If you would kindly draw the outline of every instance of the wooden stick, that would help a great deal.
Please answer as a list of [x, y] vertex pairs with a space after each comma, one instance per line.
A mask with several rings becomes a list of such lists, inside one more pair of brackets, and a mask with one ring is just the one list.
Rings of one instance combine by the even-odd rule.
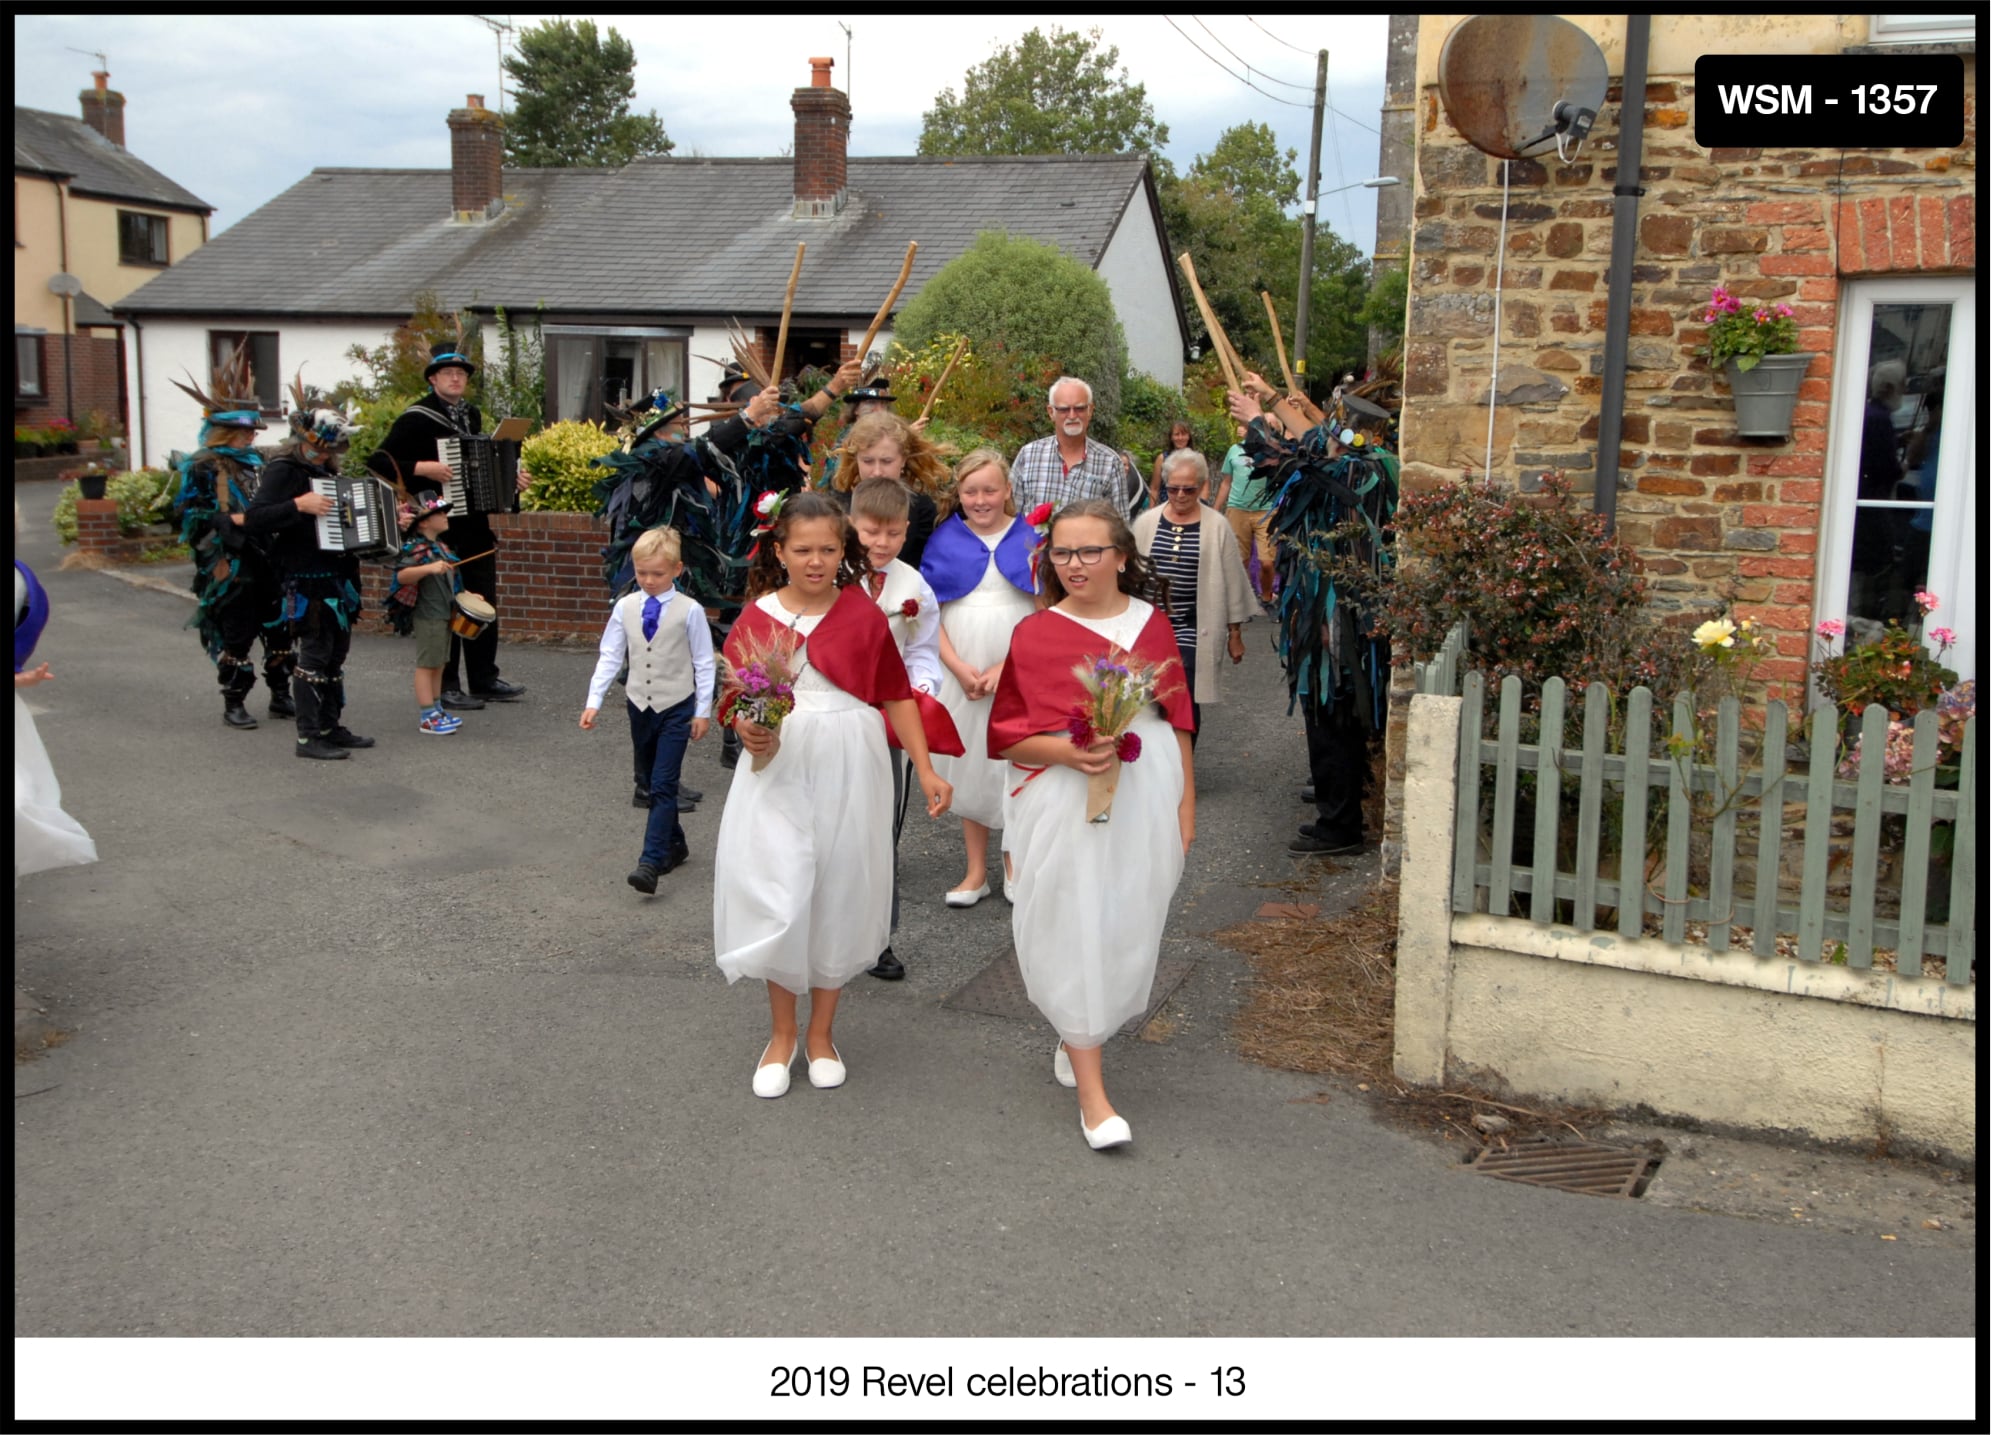
[[1242, 394], [1243, 390], [1240, 382], [1230, 365], [1226, 341], [1221, 337], [1220, 327], [1198, 280], [1189, 253], [1183, 252], [1179, 257], [1179, 265], [1191, 287], [1211, 343], [1219, 358], [1227, 387], [1232, 395]]
[[865, 361], [877, 334], [885, 322], [910, 275], [918, 248], [917, 241], [909, 242], [899, 276], [869, 328], [857, 352]]
[[1301, 392], [1296, 382], [1290, 362], [1286, 359], [1286, 350], [1279, 320], [1272, 298], [1268, 291], [1259, 291], [1268, 316], [1279, 363], [1284, 372], [1285, 385], [1289, 394], [1297, 395]]
[[446, 563], [447, 566], [455, 568], [462, 565], [496, 553], [498, 548], [494, 548], [479, 554]]
[[783, 373], [783, 358], [787, 340], [792, 308], [806, 246], [799, 241], [787, 289], [770, 372], [773, 378], [781, 381]]
[[927, 399], [916, 423], [921, 423], [930, 416], [932, 408], [956, 366], [968, 347], [968, 340], [962, 335], [952, 356]]

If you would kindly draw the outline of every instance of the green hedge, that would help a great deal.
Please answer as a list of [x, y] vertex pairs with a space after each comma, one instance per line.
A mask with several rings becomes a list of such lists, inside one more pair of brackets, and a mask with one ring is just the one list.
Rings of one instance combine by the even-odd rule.
[[598, 424], [566, 420], [545, 429], [522, 443], [521, 460], [533, 481], [521, 498], [522, 510], [595, 513], [599, 507], [591, 489], [605, 475], [591, 466], [590, 460], [618, 448], [618, 440]]

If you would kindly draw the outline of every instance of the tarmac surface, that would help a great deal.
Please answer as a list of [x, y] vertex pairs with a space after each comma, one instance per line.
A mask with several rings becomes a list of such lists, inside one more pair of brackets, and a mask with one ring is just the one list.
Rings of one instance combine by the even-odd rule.
[[956, 821], [912, 816], [902, 844], [904, 983], [855, 979], [839, 1010], [848, 1084], [758, 1101], [748, 1087], [767, 1019], [762, 989], [724, 983], [711, 960], [711, 855], [727, 787], [715, 736], [691, 748], [686, 777], [708, 796], [686, 824], [694, 857], [648, 900], [625, 886], [641, 837], [623, 723], [576, 729], [594, 655], [502, 642], [503, 670], [529, 697], [472, 714], [450, 739], [417, 733], [407, 642], [361, 637], [350, 661], [348, 724], [380, 744], [342, 764], [295, 761], [289, 723], [229, 731], [181, 596], [56, 566], [48, 484], [23, 488], [21, 554], [48, 583], [54, 614], [41, 648], [57, 677], [29, 694], [71, 811], [97, 839], [99, 864], [30, 876], [16, 891], [15, 976], [68, 1039], [16, 1069], [16, 1336], [864, 1335], [1169, 1336], [1972, 1335], [1975, 1263], [1968, 1249], [1533, 1189], [1467, 1175], [1440, 1146], [1378, 1124], [1351, 1090], [1239, 1060], [1226, 1035], [1248, 968], [1205, 936], [1296, 888], [1353, 887], [1367, 864], [1305, 864], [1287, 855], [1304, 755], [1261, 623], [1222, 703], [1204, 710], [1198, 834], [1162, 955], [1193, 963], [1149, 1035], [1107, 1047], [1110, 1090], [1137, 1141], [1115, 1155], [1087, 1150], [1040, 1024], [961, 1012], [943, 1003], [1009, 945], [1009, 907], [997, 896], [965, 912], [940, 902], [963, 868]]

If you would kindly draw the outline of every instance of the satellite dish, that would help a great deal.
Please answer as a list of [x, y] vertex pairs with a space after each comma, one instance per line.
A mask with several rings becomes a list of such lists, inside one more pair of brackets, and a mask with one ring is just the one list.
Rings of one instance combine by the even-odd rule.
[[83, 292], [82, 282], [74, 275], [67, 273], [58, 273], [48, 278], [47, 287], [49, 292], [67, 298], [74, 298]]
[[1511, 160], [1547, 150], [1561, 136], [1580, 142], [1603, 105], [1608, 89], [1608, 67], [1599, 46], [1577, 25], [1551, 15], [1497, 14], [1471, 17], [1457, 24], [1445, 38], [1439, 61], [1439, 83], [1446, 115], [1473, 146], [1490, 155]]

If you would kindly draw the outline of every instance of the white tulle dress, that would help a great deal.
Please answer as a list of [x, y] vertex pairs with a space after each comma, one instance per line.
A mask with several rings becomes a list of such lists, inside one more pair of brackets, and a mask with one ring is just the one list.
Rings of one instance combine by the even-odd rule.
[[[1089, 779], [1072, 767], [1050, 767], [1035, 778], [1015, 767], [1006, 802], [1006, 827], [1015, 870], [1014, 946], [1027, 995], [1065, 1043], [1096, 1048], [1146, 1007], [1154, 979], [1160, 943], [1184, 863], [1178, 815], [1185, 780], [1176, 733], [1155, 706], [1131, 725], [1143, 743], [1138, 759], [1123, 768], [1108, 822], [1091, 825], [1084, 817]], [[1136, 597], [1120, 618], [1087, 621], [1063, 615], [1123, 647], [1133, 645], [1154, 609]]]
[[[933, 757], [934, 768], [953, 788], [952, 814], [996, 829], [1004, 825], [1003, 797], [1008, 783], [1009, 764], [987, 758], [987, 725], [992, 706], [991, 695], [972, 701], [956, 678], [946, 673], [939, 696], [955, 722], [966, 749], [964, 758]], [[982, 671], [1005, 658], [1015, 626], [1034, 611], [1036, 601], [1004, 576], [991, 555], [1008, 530], [996, 535], [977, 535], [989, 552], [984, 576], [971, 591], [941, 608], [942, 625], [961, 661]]]
[[740, 756], [720, 824], [716, 857], [714, 932], [717, 965], [732, 983], [744, 977], [772, 981], [795, 993], [839, 987], [872, 965], [890, 938], [892, 885], [891, 804], [894, 787], [883, 715], [837, 687], [810, 665], [810, 635], [821, 617], [794, 617], [770, 594], [756, 600], [766, 612], [807, 639], [794, 689], [795, 708], [781, 725], [779, 750], [762, 772], [754, 771], [748, 751]]
[[[24, 875], [64, 866], [96, 862], [97, 850], [86, 829], [62, 809], [60, 785], [21, 689], [15, 689], [15, 772], [16, 812], [14, 873], [16, 885]], [[27, 603], [27, 588], [18, 570], [14, 573], [17, 625]]]

